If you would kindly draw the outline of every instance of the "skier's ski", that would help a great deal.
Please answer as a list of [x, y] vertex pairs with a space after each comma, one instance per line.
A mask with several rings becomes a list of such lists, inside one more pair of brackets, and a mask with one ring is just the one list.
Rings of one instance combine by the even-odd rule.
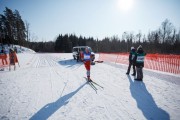
[[96, 94], [98, 89], [91, 83], [93, 82], [88, 82], [88, 84], [95, 90]]
[[[102, 88], [103, 90], [104, 88], [104, 87], [95, 82], [91, 79], [90, 83], [91, 82], [94, 86], [94, 84]], [[87, 80], [87, 78], [85, 76], [84, 78]]]
[[103, 89], [105, 88], [93, 81], [90, 82], [102, 88]]
[[91, 83], [93, 82], [89, 82], [87, 78], [85, 78], [87, 82], [87, 83], [95, 90], [96, 94], [98, 89]]

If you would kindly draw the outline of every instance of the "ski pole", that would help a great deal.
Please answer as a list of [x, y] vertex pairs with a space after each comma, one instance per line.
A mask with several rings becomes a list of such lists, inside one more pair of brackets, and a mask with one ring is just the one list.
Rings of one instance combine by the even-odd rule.
[[20, 67], [19, 60], [18, 62], [18, 66]]

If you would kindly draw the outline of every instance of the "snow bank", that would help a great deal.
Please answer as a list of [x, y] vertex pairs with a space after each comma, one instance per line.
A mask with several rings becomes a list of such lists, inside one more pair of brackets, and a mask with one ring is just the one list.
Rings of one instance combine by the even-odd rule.
[[[4, 48], [6, 53], [9, 53], [9, 49], [11, 48], [16, 49], [17, 47], [17, 53], [34, 53], [36, 52], [31, 49], [21, 46], [17, 45], [13, 45], [12, 47], [12, 45], [8, 46], [9, 45], [3, 45]], [[0, 52], [2, 50], [2, 46], [0, 46]]]

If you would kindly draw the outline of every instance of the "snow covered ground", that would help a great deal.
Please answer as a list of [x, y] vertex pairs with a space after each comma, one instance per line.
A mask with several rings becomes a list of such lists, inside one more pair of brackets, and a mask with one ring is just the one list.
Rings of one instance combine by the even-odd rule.
[[144, 81], [142, 82], [134, 81], [134, 79], [131, 75], [127, 76], [126, 74], [127, 66], [118, 64], [108, 63], [98, 63], [91, 67], [91, 76], [93, 80], [104, 87], [104, 89], [97, 86], [98, 90], [97, 93], [87, 84], [85, 79], [86, 73], [85, 69], [82, 63], [77, 63], [72, 58], [72, 54], [46, 53], [47, 54], [29, 53], [22, 53], [18, 54], [20, 66], [16, 71], [8, 71], [8, 68], [4, 71], [0, 71], [0, 120], [47, 120], [45, 119], [54, 120], [146, 120], [144, 119], [153, 120], [178, 120], [180, 117], [180, 77], [173, 75], [154, 71], [144, 70]]

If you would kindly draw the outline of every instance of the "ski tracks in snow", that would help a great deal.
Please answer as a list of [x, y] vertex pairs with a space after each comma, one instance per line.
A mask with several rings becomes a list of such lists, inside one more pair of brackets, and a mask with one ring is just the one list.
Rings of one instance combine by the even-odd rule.
[[[130, 88], [127, 88], [121, 86], [128, 86], [127, 83], [124, 85], [124, 82], [123, 82], [125, 79], [126, 81], [126, 76], [124, 74], [122, 78], [122, 76], [123, 75], [119, 74], [125, 71], [120, 71], [116, 68], [112, 67], [111, 68], [107, 65], [99, 64], [96, 69], [100, 69], [103, 71], [97, 71], [97, 74], [93, 76], [97, 76], [97, 79], [102, 82], [101, 83], [104, 87], [105, 88], [104, 91], [101, 92], [100, 99], [103, 101], [104, 107], [106, 110], [107, 116], [108, 114], [108, 119], [134, 119], [132, 115], [131, 110], [126, 107], [126, 104], [128, 104], [128, 97], [126, 99], [126, 96], [128, 96], [128, 90]], [[124, 80], [122, 81], [120, 81], [120, 80]], [[103, 74], [106, 73], [108, 74]]]

